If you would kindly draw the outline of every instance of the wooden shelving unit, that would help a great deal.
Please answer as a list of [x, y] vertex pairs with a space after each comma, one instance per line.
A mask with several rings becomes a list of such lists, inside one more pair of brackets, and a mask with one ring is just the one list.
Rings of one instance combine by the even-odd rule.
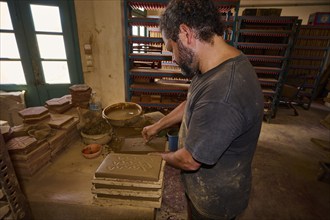
[[289, 69], [287, 79], [287, 83], [292, 86], [299, 88], [299, 92], [295, 101], [306, 109], [309, 109], [312, 101], [316, 98], [316, 93], [323, 73], [326, 67], [326, 63], [329, 58], [330, 44], [330, 26], [320, 25], [303, 25], [299, 27], [297, 39], [294, 45], [291, 57], [290, 58]]
[[[190, 79], [184, 77], [181, 73], [180, 69], [176, 64], [172, 63], [172, 54], [164, 49], [163, 41], [160, 33], [158, 29], [158, 22], [159, 18], [153, 14], [160, 14], [160, 10], [164, 10], [169, 0], [124, 0], [125, 12], [124, 11], [125, 24], [126, 56], [126, 100], [138, 103], [144, 108], [161, 109], [173, 109], [186, 99]], [[236, 25], [234, 25], [238, 17], [239, 0], [228, 0], [226, 1], [214, 0], [220, 11], [226, 27], [224, 34], [224, 38], [228, 43], [233, 44], [235, 37]], [[143, 33], [139, 35], [133, 32], [133, 28], [145, 27]]]
[[247, 56], [254, 67], [260, 82], [264, 96], [264, 108], [265, 118], [267, 121], [276, 116], [277, 107], [280, 99], [281, 92], [285, 79], [287, 71], [287, 66], [291, 51], [294, 41], [297, 28], [300, 24], [297, 17], [269, 16], [239, 16], [237, 26], [237, 31], [235, 43], [235, 47], [242, 51]]

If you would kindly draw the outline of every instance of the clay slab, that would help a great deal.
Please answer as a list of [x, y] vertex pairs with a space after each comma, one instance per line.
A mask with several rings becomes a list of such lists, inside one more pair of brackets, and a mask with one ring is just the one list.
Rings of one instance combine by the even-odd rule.
[[145, 143], [143, 138], [126, 138], [125, 137], [124, 142], [120, 150], [120, 153], [129, 153], [140, 154], [138, 153], [146, 154], [152, 152], [164, 152], [165, 150], [166, 142], [166, 138], [155, 138], [147, 144]]
[[35, 118], [39, 117], [44, 114], [48, 113], [48, 109], [43, 106], [39, 106], [37, 107], [32, 107], [24, 109], [18, 112], [19, 115], [24, 119], [31, 118]]
[[142, 201], [138, 199], [130, 199], [119, 197], [111, 197], [102, 195], [98, 195], [95, 197], [93, 203], [102, 206], [103, 206], [124, 205], [141, 207], [156, 208], [160, 208], [161, 206], [161, 204], [162, 198], [156, 199], [149, 201]]
[[51, 114], [51, 117], [48, 123], [51, 127], [55, 128], [59, 128], [63, 126], [66, 123], [73, 119], [73, 116], [60, 114]]
[[105, 188], [124, 188], [128, 189], [128, 188], [132, 189], [136, 188], [141, 189], [147, 189], [152, 191], [156, 189], [159, 189], [163, 187], [164, 177], [164, 173], [165, 163], [166, 163], [163, 159], [161, 166], [160, 174], [159, 176], [159, 180], [157, 181], [134, 180], [126, 180], [114, 178], [106, 178], [94, 177], [92, 180], [93, 185], [97, 188], [99, 188], [95, 186], [99, 185], [98, 186], [102, 185], [104, 189]]
[[11, 153], [26, 154], [31, 152], [32, 151], [37, 148], [37, 141], [35, 138], [28, 136], [24, 136], [20, 137], [17, 137], [13, 138], [6, 143], [6, 146], [10, 154]]
[[67, 104], [60, 106], [54, 106], [44, 105], [48, 108], [50, 112], [55, 113], [63, 113], [70, 109], [72, 106], [72, 104], [70, 103], [68, 104]]
[[29, 117], [24, 119], [23, 122], [26, 123], [36, 123], [41, 121], [50, 117], [50, 114], [49, 113], [45, 113], [45, 114], [40, 115], [42, 116]]
[[118, 189], [98, 188], [92, 188], [92, 193], [94, 194], [101, 195], [116, 196], [120, 196], [124, 198], [127, 197], [131, 197], [143, 199], [145, 198], [146, 199], [160, 198], [162, 194], [162, 190], [160, 189], [159, 189], [155, 191], [146, 190], [136, 189]]
[[162, 160], [161, 156], [147, 155], [128, 154], [110, 153], [104, 160], [101, 164], [96, 171], [95, 176], [96, 177], [115, 178], [126, 179], [141, 180], [158, 181], [159, 177]]
[[61, 106], [67, 104], [71, 103], [70, 102], [70, 100], [66, 99], [68, 98], [62, 97], [60, 98], [54, 98], [47, 101], [46, 102], [47, 105], [50, 106]]
[[46, 152], [46, 153], [42, 155], [39, 159], [36, 160], [31, 163], [27, 164], [15, 162], [13, 164], [15, 169], [21, 177], [30, 177], [36, 173], [36, 172], [42, 168], [47, 165], [51, 158], [50, 152]]
[[88, 85], [84, 84], [77, 84], [75, 85], [74, 85], [70, 87], [69, 86], [70, 91], [75, 91], [75, 92], [79, 91], [77, 92], [89, 90], [90, 88]]
[[22, 161], [26, 163], [31, 163], [31, 161], [36, 160], [34, 159], [39, 158], [47, 151], [51, 152], [50, 151], [49, 146], [47, 142], [43, 142], [45, 143], [40, 144], [36, 149], [31, 152], [27, 154], [11, 154], [10, 157], [13, 161]]

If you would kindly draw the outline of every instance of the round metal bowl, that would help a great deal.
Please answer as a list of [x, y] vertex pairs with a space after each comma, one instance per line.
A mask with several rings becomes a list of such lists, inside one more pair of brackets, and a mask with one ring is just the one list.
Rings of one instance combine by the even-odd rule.
[[102, 110], [102, 117], [109, 123], [114, 126], [121, 127], [128, 126], [133, 124], [138, 121], [139, 117], [142, 113], [142, 107], [139, 105], [135, 103], [131, 102], [121, 102], [123, 103], [118, 103], [108, 106]]

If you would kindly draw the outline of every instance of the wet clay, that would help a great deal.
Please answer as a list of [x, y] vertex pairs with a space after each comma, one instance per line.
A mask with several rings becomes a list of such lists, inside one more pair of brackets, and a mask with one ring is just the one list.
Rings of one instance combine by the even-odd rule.
[[120, 150], [120, 153], [127, 153], [142, 154], [146, 154], [152, 152], [164, 152], [165, 150], [166, 142], [166, 138], [164, 137], [159, 138], [155, 138], [151, 141], [149, 143], [145, 143], [144, 139], [142, 137], [140, 138], [125, 138], [122, 146]]
[[97, 170], [95, 174], [95, 177], [115, 178], [126, 179], [140, 180], [157, 181], [159, 180], [159, 176], [162, 160], [161, 156], [148, 155], [126, 154], [111, 153], [106, 157]]

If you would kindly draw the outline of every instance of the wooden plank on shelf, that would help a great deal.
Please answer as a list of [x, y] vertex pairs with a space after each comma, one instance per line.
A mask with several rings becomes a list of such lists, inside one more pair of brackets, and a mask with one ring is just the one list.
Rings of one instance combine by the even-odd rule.
[[153, 83], [149, 83], [143, 84], [145, 83], [138, 83], [140, 84], [135, 83], [130, 86], [130, 89], [133, 91], [151, 91], [165, 93], [170, 91], [174, 93], [179, 92], [186, 92], [188, 89], [188, 87], [184, 86], [172, 85], [168, 85]]
[[262, 89], [262, 93], [265, 95], [274, 95], [275, 93], [275, 91], [273, 90], [266, 89]]
[[165, 74], [170, 74], [168, 75], [174, 74], [178, 74], [182, 76], [183, 76], [180, 70], [161, 69], [142, 68], [134, 68], [129, 70], [132, 75], [137, 74], [160, 74], [158, 75]]
[[164, 60], [168, 61], [172, 61], [172, 55], [170, 54], [151, 53], [150, 53], [131, 53], [129, 56], [130, 59], [135, 60], [141, 60], [156, 61], [160, 61]]
[[237, 46], [243, 48], [248, 48], [265, 49], [270, 49], [287, 48], [288, 46], [288, 44], [283, 44], [267, 43], [259, 43], [243, 42], [240, 42], [236, 43]]

